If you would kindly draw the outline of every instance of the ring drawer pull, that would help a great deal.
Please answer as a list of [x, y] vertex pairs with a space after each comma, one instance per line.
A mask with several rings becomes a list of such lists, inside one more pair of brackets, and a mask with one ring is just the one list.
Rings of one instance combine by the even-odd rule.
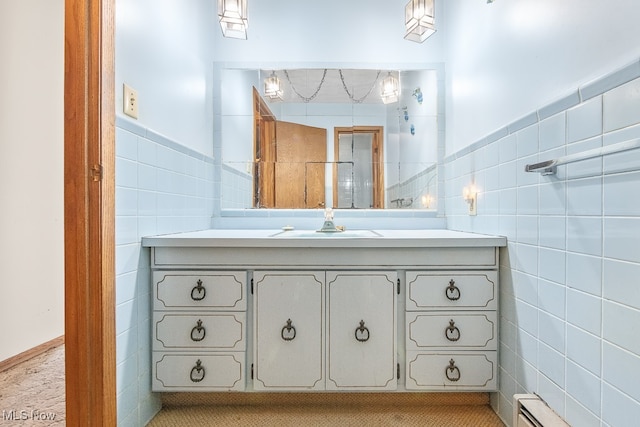
[[456, 362], [452, 359], [450, 360], [449, 361], [449, 366], [447, 366], [444, 370], [445, 375], [446, 375], [448, 380], [454, 382], [459, 380], [460, 378], [460, 369], [456, 366]]
[[200, 382], [204, 379], [205, 375], [205, 369], [202, 365], [201, 367], [202, 362], [198, 359], [195, 366], [191, 369], [190, 376], [191, 381], [196, 383]]
[[197, 322], [197, 325], [192, 328], [190, 336], [192, 340], [192, 341], [197, 342], [201, 341], [205, 338], [206, 334], [206, 330], [205, 329], [202, 325], [202, 320], [199, 319]]
[[461, 378], [461, 374], [459, 368], [455, 365], [455, 361], [452, 359], [450, 359], [449, 363], [449, 367], [445, 368], [445, 373], [448, 380], [453, 382], [457, 382]]
[[197, 286], [193, 287], [191, 291], [191, 296], [192, 300], [196, 301], [200, 301], [204, 299], [206, 295], [206, 287], [205, 289], [201, 280], [197, 280]]
[[283, 327], [281, 331], [281, 335], [282, 339], [286, 341], [290, 341], [294, 339], [296, 336], [296, 329], [293, 325], [292, 327], [292, 323], [291, 319], [288, 319], [285, 326]]
[[460, 299], [461, 295], [460, 289], [456, 286], [455, 287], [455, 282], [452, 278], [449, 283], [449, 285], [445, 290], [446, 297], [450, 300], [453, 301]]
[[355, 339], [360, 342], [364, 342], [368, 341], [370, 337], [370, 333], [368, 328], [364, 326], [365, 322], [362, 320], [360, 321], [360, 325], [355, 331]]
[[452, 318], [449, 322], [449, 326], [445, 329], [445, 335], [448, 340], [454, 342], [459, 340], [461, 336], [461, 334], [459, 328], [455, 326], [455, 322]]

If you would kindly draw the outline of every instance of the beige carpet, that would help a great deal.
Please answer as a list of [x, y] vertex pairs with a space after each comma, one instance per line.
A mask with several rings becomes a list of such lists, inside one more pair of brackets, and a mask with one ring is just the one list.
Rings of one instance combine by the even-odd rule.
[[22, 427], [33, 426], [65, 426], [65, 388], [64, 365], [64, 345], [61, 345], [31, 359], [0, 373], [0, 426], [9, 425], [18, 425]]
[[[368, 427], [397, 426], [452, 427], [456, 426], [499, 427], [504, 425], [489, 406], [487, 393], [339, 393], [163, 393], [163, 410], [150, 422], [149, 426], [167, 427], [190, 426], [276, 426], [280, 427], [333, 426], [364, 426]], [[0, 425], [41, 426], [65, 426], [64, 346], [60, 346], [6, 371], [0, 373]]]
[[500, 427], [504, 425], [489, 406], [487, 393], [431, 393], [365, 394], [313, 394], [215, 393], [209, 394], [169, 393], [163, 396], [163, 409], [148, 425], [154, 427], [197, 426], [335, 426], [402, 426], [447, 427], [451, 426]]

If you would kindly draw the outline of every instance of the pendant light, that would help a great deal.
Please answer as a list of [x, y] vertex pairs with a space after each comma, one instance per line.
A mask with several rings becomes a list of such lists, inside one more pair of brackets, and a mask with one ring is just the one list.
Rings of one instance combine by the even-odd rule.
[[247, 0], [218, 0], [218, 18], [222, 29], [223, 37], [242, 39], [247, 39], [247, 29], [248, 25], [247, 14]]
[[387, 76], [382, 80], [381, 87], [381, 95], [383, 103], [386, 104], [397, 102], [399, 98], [399, 92], [400, 92], [398, 79], [389, 72]]
[[276, 75], [275, 71], [272, 71], [271, 75], [265, 79], [264, 84], [264, 95], [272, 100], [283, 100], [283, 92], [280, 80]]
[[421, 43], [436, 32], [435, 25], [435, 13], [434, 0], [410, 0], [405, 7], [405, 22], [406, 32], [404, 38], [415, 42]]

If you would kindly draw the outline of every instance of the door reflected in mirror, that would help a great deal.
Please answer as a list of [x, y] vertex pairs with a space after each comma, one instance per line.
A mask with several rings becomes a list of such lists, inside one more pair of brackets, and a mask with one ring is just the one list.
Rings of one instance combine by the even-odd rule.
[[334, 166], [333, 207], [338, 208], [374, 208], [378, 209], [384, 207], [384, 185], [383, 136], [384, 130], [383, 126], [375, 127], [358, 126], [349, 128], [335, 128]]
[[[222, 162], [221, 209], [267, 208], [314, 209], [329, 207], [351, 209], [436, 209], [438, 145], [438, 86], [436, 70], [337, 70], [333, 69], [253, 70], [239, 69], [221, 69], [220, 106], [220, 141]], [[395, 75], [399, 82], [399, 93], [395, 102], [383, 101], [383, 79]]]

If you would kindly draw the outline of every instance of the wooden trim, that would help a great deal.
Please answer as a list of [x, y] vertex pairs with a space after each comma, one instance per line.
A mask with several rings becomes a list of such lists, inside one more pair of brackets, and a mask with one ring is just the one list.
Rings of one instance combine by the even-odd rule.
[[374, 132], [374, 137], [372, 151], [372, 165], [374, 183], [373, 196], [374, 208], [380, 209], [384, 207], [385, 182], [384, 177], [384, 157], [383, 128], [379, 127]]
[[334, 148], [332, 172], [332, 206], [337, 209], [338, 203], [338, 171], [339, 151], [339, 136], [341, 132], [347, 131], [351, 131], [352, 128], [334, 127]]
[[65, 0], [65, 128], [64, 132], [65, 250], [65, 334], [66, 426], [116, 426], [115, 310], [115, 214], [114, 203], [115, 187], [114, 170], [115, 166], [114, 55], [114, 0]]
[[275, 117], [270, 109], [255, 87], [253, 87], [253, 110], [254, 122], [253, 145], [254, 160], [253, 199], [253, 207], [270, 208], [275, 207], [275, 167], [276, 155], [274, 142], [275, 138]]
[[63, 335], [53, 339], [39, 345], [0, 362], [0, 373], [40, 355], [51, 349], [64, 345], [65, 340]]
[[268, 105], [254, 86], [252, 89], [254, 105], [254, 112], [259, 112], [259, 115], [263, 118], [272, 121], [276, 120], [275, 116], [270, 109]]

